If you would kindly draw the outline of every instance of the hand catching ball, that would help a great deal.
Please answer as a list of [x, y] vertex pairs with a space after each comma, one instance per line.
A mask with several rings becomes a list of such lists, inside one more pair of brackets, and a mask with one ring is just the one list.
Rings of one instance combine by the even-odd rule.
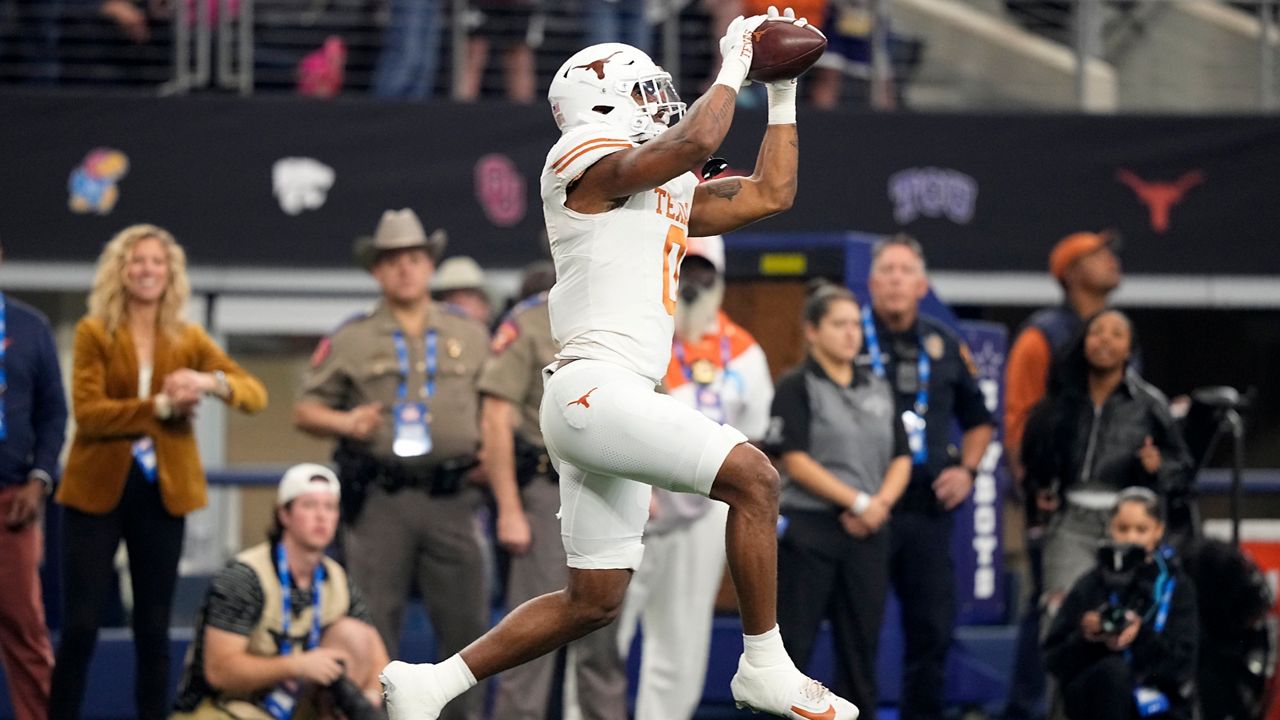
[[770, 7], [771, 13], [752, 33], [753, 52], [748, 80], [765, 83], [795, 78], [809, 69], [823, 53], [827, 46], [827, 38], [816, 28], [811, 26], [803, 19], [795, 19], [791, 10], [787, 10], [785, 15], [777, 15], [774, 9]]

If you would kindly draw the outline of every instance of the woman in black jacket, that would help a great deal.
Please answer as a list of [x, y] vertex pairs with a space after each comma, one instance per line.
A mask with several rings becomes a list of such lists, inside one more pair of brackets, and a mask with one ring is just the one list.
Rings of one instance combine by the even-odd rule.
[[1106, 538], [1110, 511], [1120, 490], [1133, 485], [1151, 488], [1162, 501], [1184, 492], [1190, 477], [1191, 457], [1170, 415], [1163, 394], [1143, 381], [1128, 365], [1134, 345], [1132, 324], [1122, 312], [1106, 309], [1086, 321], [1080, 338], [1068, 349], [1055, 373], [1056, 386], [1031, 414], [1022, 444], [1028, 490], [1036, 494], [1040, 510], [1052, 514], [1047, 525], [1043, 554], [1043, 605], [1050, 620], [1070, 586], [1093, 565], [1097, 543]]
[[[1160, 499], [1148, 488], [1129, 488], [1122, 491], [1111, 513], [1110, 532], [1112, 544], [1099, 550], [1100, 562], [1071, 588], [1051, 626], [1043, 645], [1046, 666], [1058, 683], [1066, 716], [1071, 720], [1134, 720], [1138, 718], [1191, 719], [1199, 630], [1196, 590], [1169, 547], [1160, 545], [1164, 530]], [[1133, 568], [1117, 561], [1135, 546], [1139, 548]]]

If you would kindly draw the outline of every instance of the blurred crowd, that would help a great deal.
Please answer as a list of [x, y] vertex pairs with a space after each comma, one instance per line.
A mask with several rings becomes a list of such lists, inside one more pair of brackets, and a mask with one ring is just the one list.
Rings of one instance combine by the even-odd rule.
[[[763, 0], [575, 0], [575, 8], [538, 0], [472, 0], [461, 5], [440, 0], [379, 0], [354, 13], [347, 7], [341, 15], [327, 3], [314, 4], [301, 15], [260, 1], [254, 26], [264, 39], [257, 41], [255, 62], [265, 68], [290, 69], [298, 92], [319, 98], [366, 88], [376, 97], [421, 101], [440, 96], [467, 103], [488, 96], [526, 104], [539, 98], [545, 86], [546, 57], [560, 57], [564, 48], [543, 46], [625, 42], [659, 57], [666, 44], [664, 23], [695, 24], [703, 40], [692, 40], [682, 27], [678, 32], [679, 42], [704, 46], [685, 56], [686, 95], [698, 95], [711, 81], [716, 63], [698, 64], [696, 57], [715, 55], [714, 44], [734, 16], [762, 14], [770, 3]], [[166, 0], [53, 0], [32, 11], [0, 15], [0, 57], [9, 54], [14, 68], [25, 68], [26, 82], [58, 82], [61, 67], [89, 62], [97, 51], [104, 66], [92, 75], [129, 83], [142, 81], [147, 72], [131, 63], [167, 62], [180, 11], [190, 24], [198, 15], [194, 1], [182, 6]], [[875, 11], [871, 0], [808, 0], [792, 3], [797, 13], [823, 29], [831, 45], [805, 85], [811, 105], [823, 109], [869, 102]], [[886, 85], [895, 103], [920, 51], [919, 41], [890, 32], [886, 37], [889, 69]], [[78, 30], [95, 18], [114, 27], [125, 47], [114, 54], [98, 49]], [[380, 28], [381, 37], [372, 47], [371, 72], [354, 87], [349, 64], [355, 61], [355, 43], [364, 51], [372, 30]], [[307, 48], [294, 38], [283, 46], [271, 45], [270, 29], [285, 31], [329, 27]], [[239, 18], [239, 2], [211, 2], [207, 18], [216, 33], [221, 13]], [[456, 59], [461, 69], [447, 78], [439, 69], [452, 67]], [[457, 50], [451, 48], [455, 38], [466, 44]]]

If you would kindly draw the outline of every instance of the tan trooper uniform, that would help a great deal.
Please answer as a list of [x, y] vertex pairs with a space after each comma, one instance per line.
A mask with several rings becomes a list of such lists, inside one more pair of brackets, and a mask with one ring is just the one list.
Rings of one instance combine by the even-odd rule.
[[491, 354], [484, 366], [479, 383], [480, 392], [510, 401], [518, 407], [520, 419], [516, 432], [525, 440], [542, 448], [543, 444], [538, 418], [543, 392], [541, 369], [553, 361], [558, 348], [551, 335], [546, 293], [540, 293], [515, 305], [494, 333], [490, 345]]
[[[474, 514], [483, 499], [478, 489], [464, 478], [465, 469], [474, 463], [480, 441], [478, 376], [487, 354], [488, 337], [483, 326], [434, 301], [428, 308], [427, 331], [436, 333], [434, 390], [428, 391], [428, 357], [426, 336], [403, 337], [408, 357], [408, 376], [402, 375], [395, 338], [400, 329], [389, 307], [380, 302], [370, 314], [348, 321], [318, 345], [303, 383], [302, 399], [344, 411], [368, 402], [381, 402], [384, 418], [369, 442], [340, 441], [338, 454], [344, 501], [354, 491], [364, 493], [364, 505], [353, 518], [349, 507], [344, 506], [344, 551], [350, 573], [364, 591], [373, 621], [393, 658], [397, 653], [404, 607], [415, 577], [436, 633], [438, 658], [449, 658], [489, 628], [486, 543]], [[432, 449], [422, 457], [400, 458], [393, 451], [396, 406], [402, 381], [408, 401], [425, 403]], [[449, 705], [442, 720], [478, 719], [484, 691], [479, 687]]]
[[336, 409], [348, 409], [367, 402], [381, 402], [385, 418], [371, 441], [358, 448], [383, 462], [433, 466], [447, 459], [474, 454], [479, 445], [478, 402], [476, 379], [487, 354], [488, 338], [483, 327], [458, 313], [446, 304], [430, 303], [427, 328], [438, 333], [436, 386], [433, 397], [427, 397], [425, 337], [405, 337], [410, 363], [405, 385], [410, 400], [427, 403], [431, 416], [432, 452], [419, 459], [403, 460], [393, 454], [394, 422], [391, 414], [402, 377], [393, 336], [400, 330], [388, 305], [380, 302], [370, 313], [351, 319], [322, 341], [314, 353], [303, 383], [303, 398]]

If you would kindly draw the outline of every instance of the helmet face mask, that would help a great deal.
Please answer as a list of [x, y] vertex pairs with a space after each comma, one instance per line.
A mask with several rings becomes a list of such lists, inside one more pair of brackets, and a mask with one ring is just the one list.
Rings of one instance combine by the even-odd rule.
[[641, 142], [655, 137], [683, 117], [686, 106], [679, 98], [670, 75], [637, 48], [618, 43], [606, 43], [582, 49], [564, 63], [553, 79], [548, 94], [556, 122], [562, 132], [583, 124], [606, 123], [626, 133], [631, 140]]
[[665, 72], [640, 79], [636, 84], [635, 89], [638, 93], [640, 106], [644, 116], [650, 119], [660, 132], [674, 125], [682, 118], [686, 108], [675, 89], [670, 75]]

